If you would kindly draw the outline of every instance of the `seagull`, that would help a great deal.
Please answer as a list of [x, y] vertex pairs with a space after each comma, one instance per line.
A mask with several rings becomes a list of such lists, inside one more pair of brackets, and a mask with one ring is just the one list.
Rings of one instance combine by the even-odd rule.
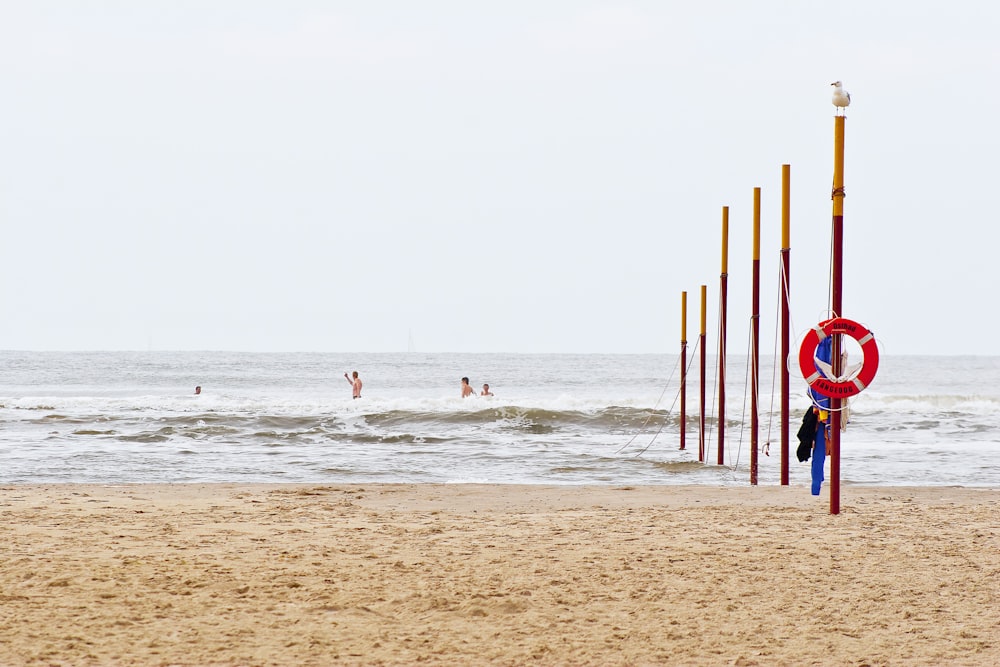
[[849, 93], [843, 89], [841, 81], [835, 81], [830, 85], [834, 86], [834, 90], [832, 99], [832, 103], [842, 112], [851, 102], [851, 98]]

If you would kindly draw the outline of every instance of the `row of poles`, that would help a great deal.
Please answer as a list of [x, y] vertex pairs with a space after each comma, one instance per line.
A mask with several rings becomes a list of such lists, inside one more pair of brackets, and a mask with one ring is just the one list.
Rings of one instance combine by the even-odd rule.
[[[789, 405], [790, 379], [787, 362], [790, 352], [790, 165], [783, 164], [782, 171], [781, 216], [782, 226], [780, 259], [781, 267], [779, 283], [781, 309], [780, 334], [781, 363], [780, 376], [780, 485], [789, 485], [790, 423]], [[753, 229], [750, 382], [750, 485], [758, 485], [759, 417], [758, 405], [760, 294], [760, 215], [761, 187], [753, 189]], [[835, 316], [842, 313], [843, 204], [844, 192], [844, 143], [845, 117], [838, 114], [835, 118], [835, 146], [833, 192], [833, 249], [831, 283], [831, 309]], [[726, 395], [726, 359], [728, 288], [729, 206], [722, 206], [722, 262], [720, 280], [718, 371], [717, 465], [724, 465], [725, 451]], [[700, 285], [701, 302], [699, 344], [700, 358], [699, 445], [698, 460], [705, 463], [708, 455], [706, 437], [706, 351], [707, 285]], [[840, 466], [841, 398], [831, 398], [831, 471], [830, 513], [838, 515], [840, 500]], [[680, 449], [686, 449], [687, 379], [687, 291], [681, 293]], [[840, 336], [836, 334], [833, 338], [833, 368], [836, 374], [841, 374]]]

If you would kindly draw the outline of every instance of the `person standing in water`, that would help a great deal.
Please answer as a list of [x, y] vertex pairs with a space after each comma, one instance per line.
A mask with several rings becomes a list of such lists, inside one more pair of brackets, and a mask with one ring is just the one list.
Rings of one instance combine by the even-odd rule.
[[461, 377], [461, 394], [463, 399], [469, 396], [475, 395], [473, 390], [469, 383], [469, 377]]
[[362, 382], [357, 371], [353, 371], [353, 380], [345, 371], [344, 377], [352, 386], [352, 395], [353, 399], [361, 398]]
[[200, 395], [201, 393], [201, 386], [196, 386], [195, 389], [194, 394], [196, 395]]
[[488, 383], [483, 385], [482, 392], [481, 390], [480, 396], [493, 396], [493, 394], [490, 390], [489, 384]]

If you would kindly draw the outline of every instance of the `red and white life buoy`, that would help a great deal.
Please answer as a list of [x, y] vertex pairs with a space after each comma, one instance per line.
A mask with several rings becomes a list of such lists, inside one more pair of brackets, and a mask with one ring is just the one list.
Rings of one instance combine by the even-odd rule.
[[[802, 374], [809, 386], [820, 394], [833, 398], [847, 398], [858, 394], [870, 384], [877, 373], [879, 360], [878, 348], [873, 334], [862, 325], [849, 319], [836, 317], [820, 323], [806, 334], [799, 351], [799, 363]], [[860, 346], [864, 357], [861, 368], [853, 378], [833, 379], [824, 376], [817, 368], [815, 356], [816, 349], [822, 340], [834, 334], [848, 335], [856, 340]]]

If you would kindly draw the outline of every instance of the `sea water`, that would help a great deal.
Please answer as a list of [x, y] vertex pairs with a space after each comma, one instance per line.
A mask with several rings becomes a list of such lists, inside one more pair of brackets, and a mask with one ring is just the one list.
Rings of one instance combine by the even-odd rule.
[[[723, 464], [718, 465], [718, 367], [710, 354], [706, 370], [704, 459], [699, 461], [700, 365], [694, 354], [688, 356], [684, 450], [680, 450], [680, 355], [462, 354], [265, 354], [218, 352], [0, 352], [0, 483], [176, 483], [203, 482], [599, 484], [749, 484], [751, 455], [749, 375], [745, 357], [728, 356]], [[849, 424], [842, 436], [841, 479], [844, 484], [1000, 486], [1000, 357], [884, 356], [873, 384], [850, 402]], [[772, 358], [762, 357], [758, 404], [758, 480], [761, 485], [779, 484], [781, 455], [779, 380]], [[809, 463], [797, 462], [795, 433], [809, 402], [802, 378], [792, 369], [790, 483], [809, 486]], [[467, 375], [477, 392], [488, 382], [495, 396], [460, 397], [460, 380]], [[345, 374], [357, 370], [364, 384], [362, 398], [354, 401]]]

